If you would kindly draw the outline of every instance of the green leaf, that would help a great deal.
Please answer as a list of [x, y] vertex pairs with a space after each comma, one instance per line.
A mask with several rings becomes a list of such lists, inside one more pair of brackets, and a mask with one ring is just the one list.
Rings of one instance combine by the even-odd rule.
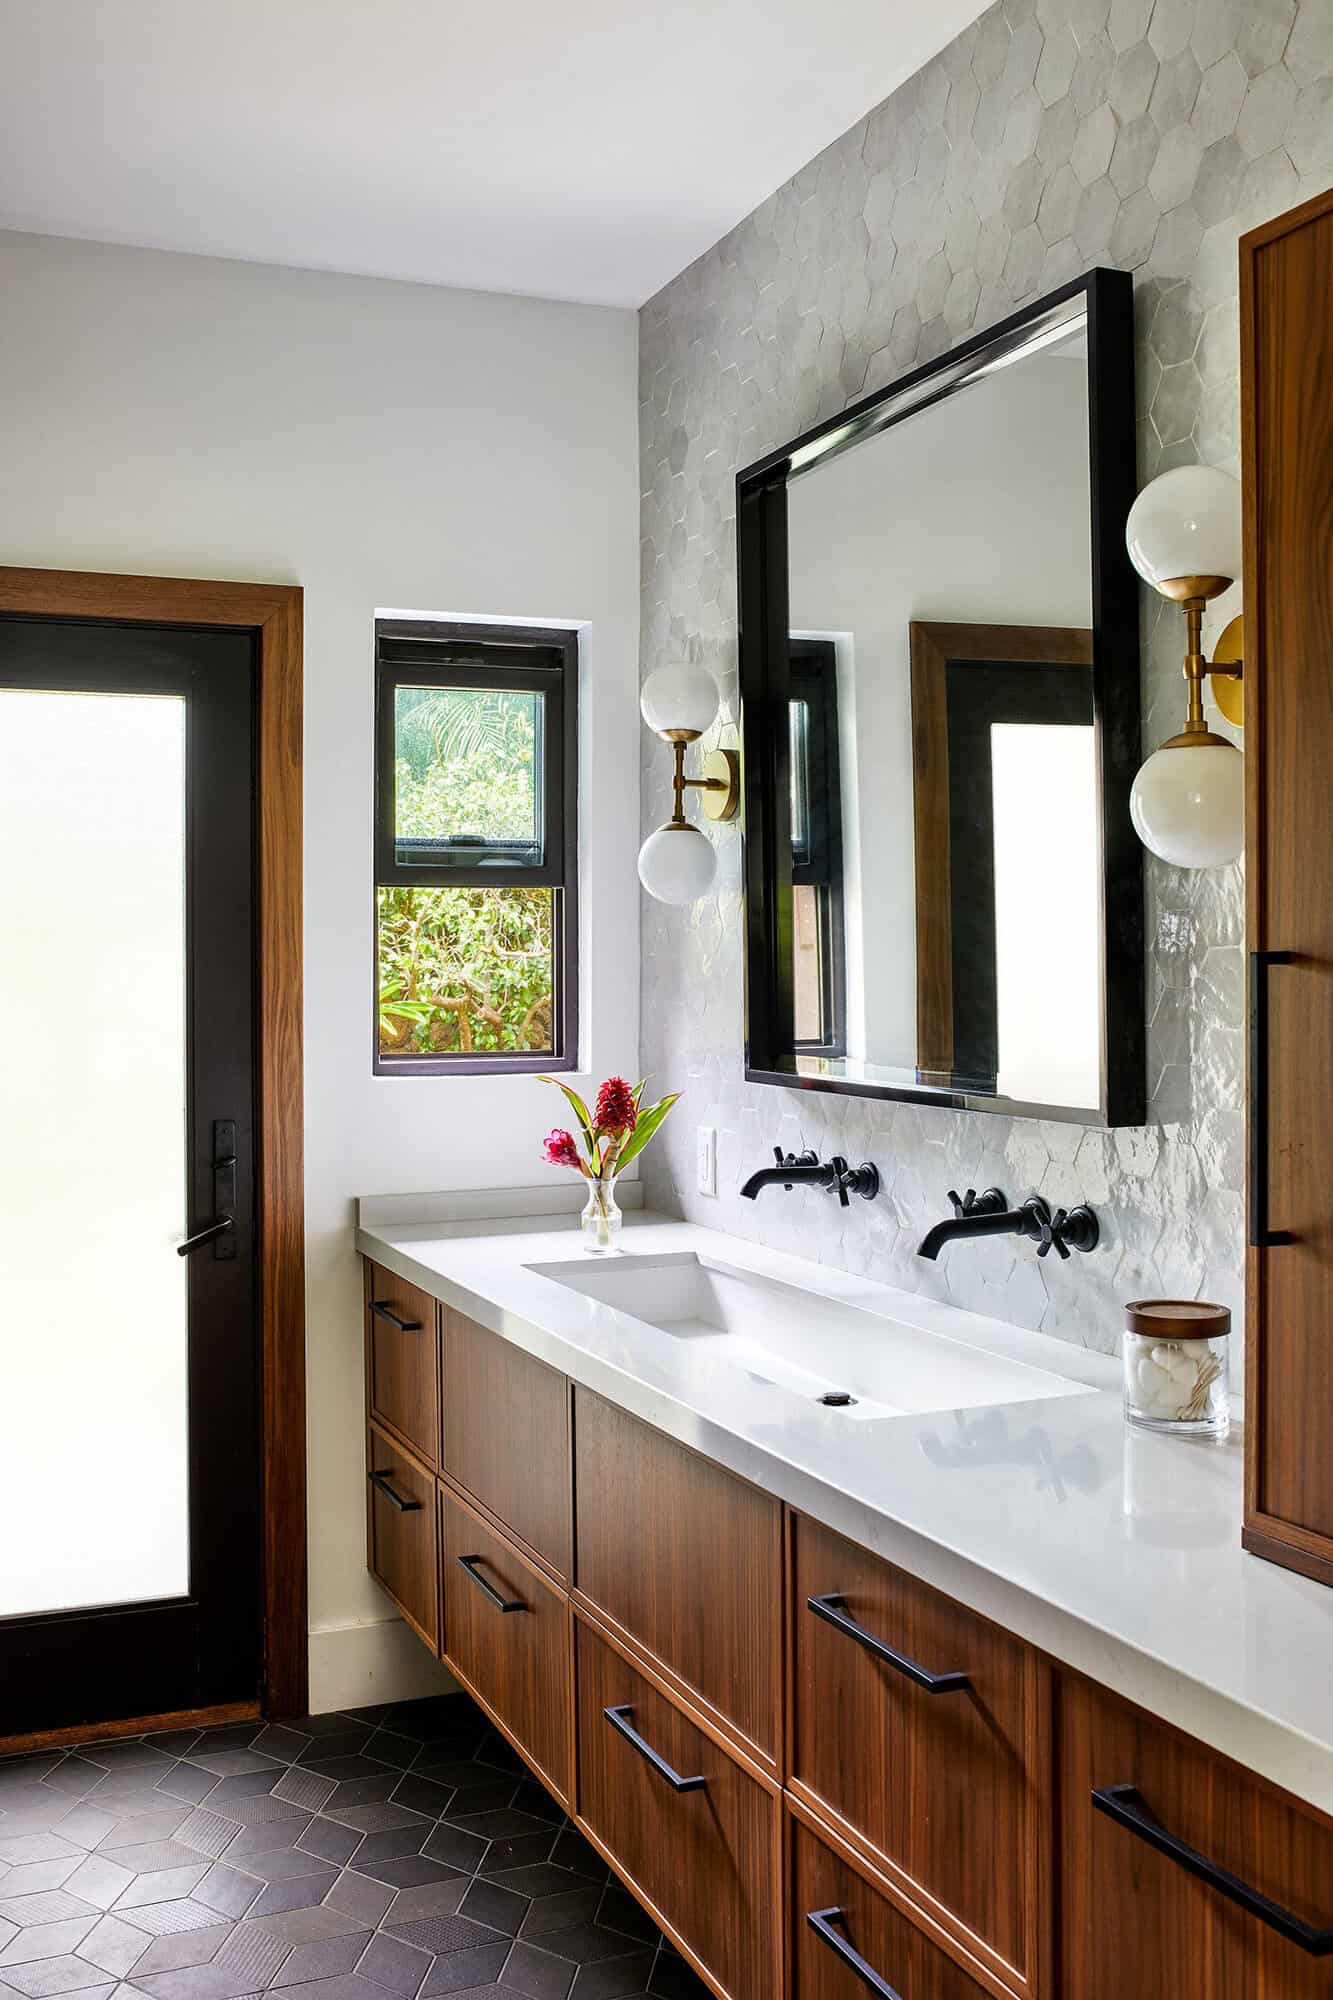
[[617, 1170], [621, 1171], [649, 1142], [674, 1105], [679, 1101], [680, 1093], [672, 1093], [645, 1111], [641, 1111], [634, 1131], [627, 1140], [619, 1156]]
[[577, 1092], [556, 1077], [541, 1075], [538, 1080], [553, 1084], [563, 1092], [575, 1113], [581, 1129], [590, 1159], [595, 1159], [595, 1134], [590, 1115], [584, 1102]]

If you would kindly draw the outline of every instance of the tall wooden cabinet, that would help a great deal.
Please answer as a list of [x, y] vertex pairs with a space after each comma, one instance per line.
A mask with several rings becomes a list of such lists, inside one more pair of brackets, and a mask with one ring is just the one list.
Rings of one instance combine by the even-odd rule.
[[1333, 1585], [1333, 196], [1333, 190], [1242, 238], [1240, 260], [1245, 536], [1244, 616], [1247, 791], [1247, 927], [1250, 952], [1249, 1243], [1247, 1270], [1248, 1405], [1245, 1546], [1255, 1553]]

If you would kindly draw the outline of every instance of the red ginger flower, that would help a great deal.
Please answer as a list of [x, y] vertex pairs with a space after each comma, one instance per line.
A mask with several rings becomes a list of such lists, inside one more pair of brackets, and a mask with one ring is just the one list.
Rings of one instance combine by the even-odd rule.
[[594, 1111], [594, 1128], [598, 1133], [623, 1138], [633, 1131], [637, 1123], [638, 1112], [631, 1086], [621, 1077], [613, 1076], [606, 1079], [599, 1088]]
[[582, 1169], [582, 1162], [574, 1138], [569, 1131], [553, 1127], [543, 1142], [543, 1154], [547, 1163], [559, 1166], [567, 1166]]

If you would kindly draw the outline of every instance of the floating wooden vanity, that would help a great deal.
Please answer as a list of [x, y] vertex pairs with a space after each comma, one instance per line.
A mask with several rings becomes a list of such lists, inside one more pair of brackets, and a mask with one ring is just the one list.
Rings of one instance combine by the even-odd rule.
[[420, 1637], [446, 1664], [722, 2000], [1006, 2000], [1333, 2000], [1333, 1925], [1333, 1821], [1063, 1667], [972, 1611], [746, 1482], [367, 1260], [368, 1563]]

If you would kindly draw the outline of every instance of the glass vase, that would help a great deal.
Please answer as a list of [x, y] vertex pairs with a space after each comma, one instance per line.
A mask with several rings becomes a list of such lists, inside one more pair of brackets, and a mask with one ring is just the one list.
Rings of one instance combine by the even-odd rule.
[[614, 1253], [619, 1249], [622, 1214], [616, 1201], [614, 1175], [589, 1178], [587, 1202], [580, 1215], [584, 1250], [596, 1254]]

